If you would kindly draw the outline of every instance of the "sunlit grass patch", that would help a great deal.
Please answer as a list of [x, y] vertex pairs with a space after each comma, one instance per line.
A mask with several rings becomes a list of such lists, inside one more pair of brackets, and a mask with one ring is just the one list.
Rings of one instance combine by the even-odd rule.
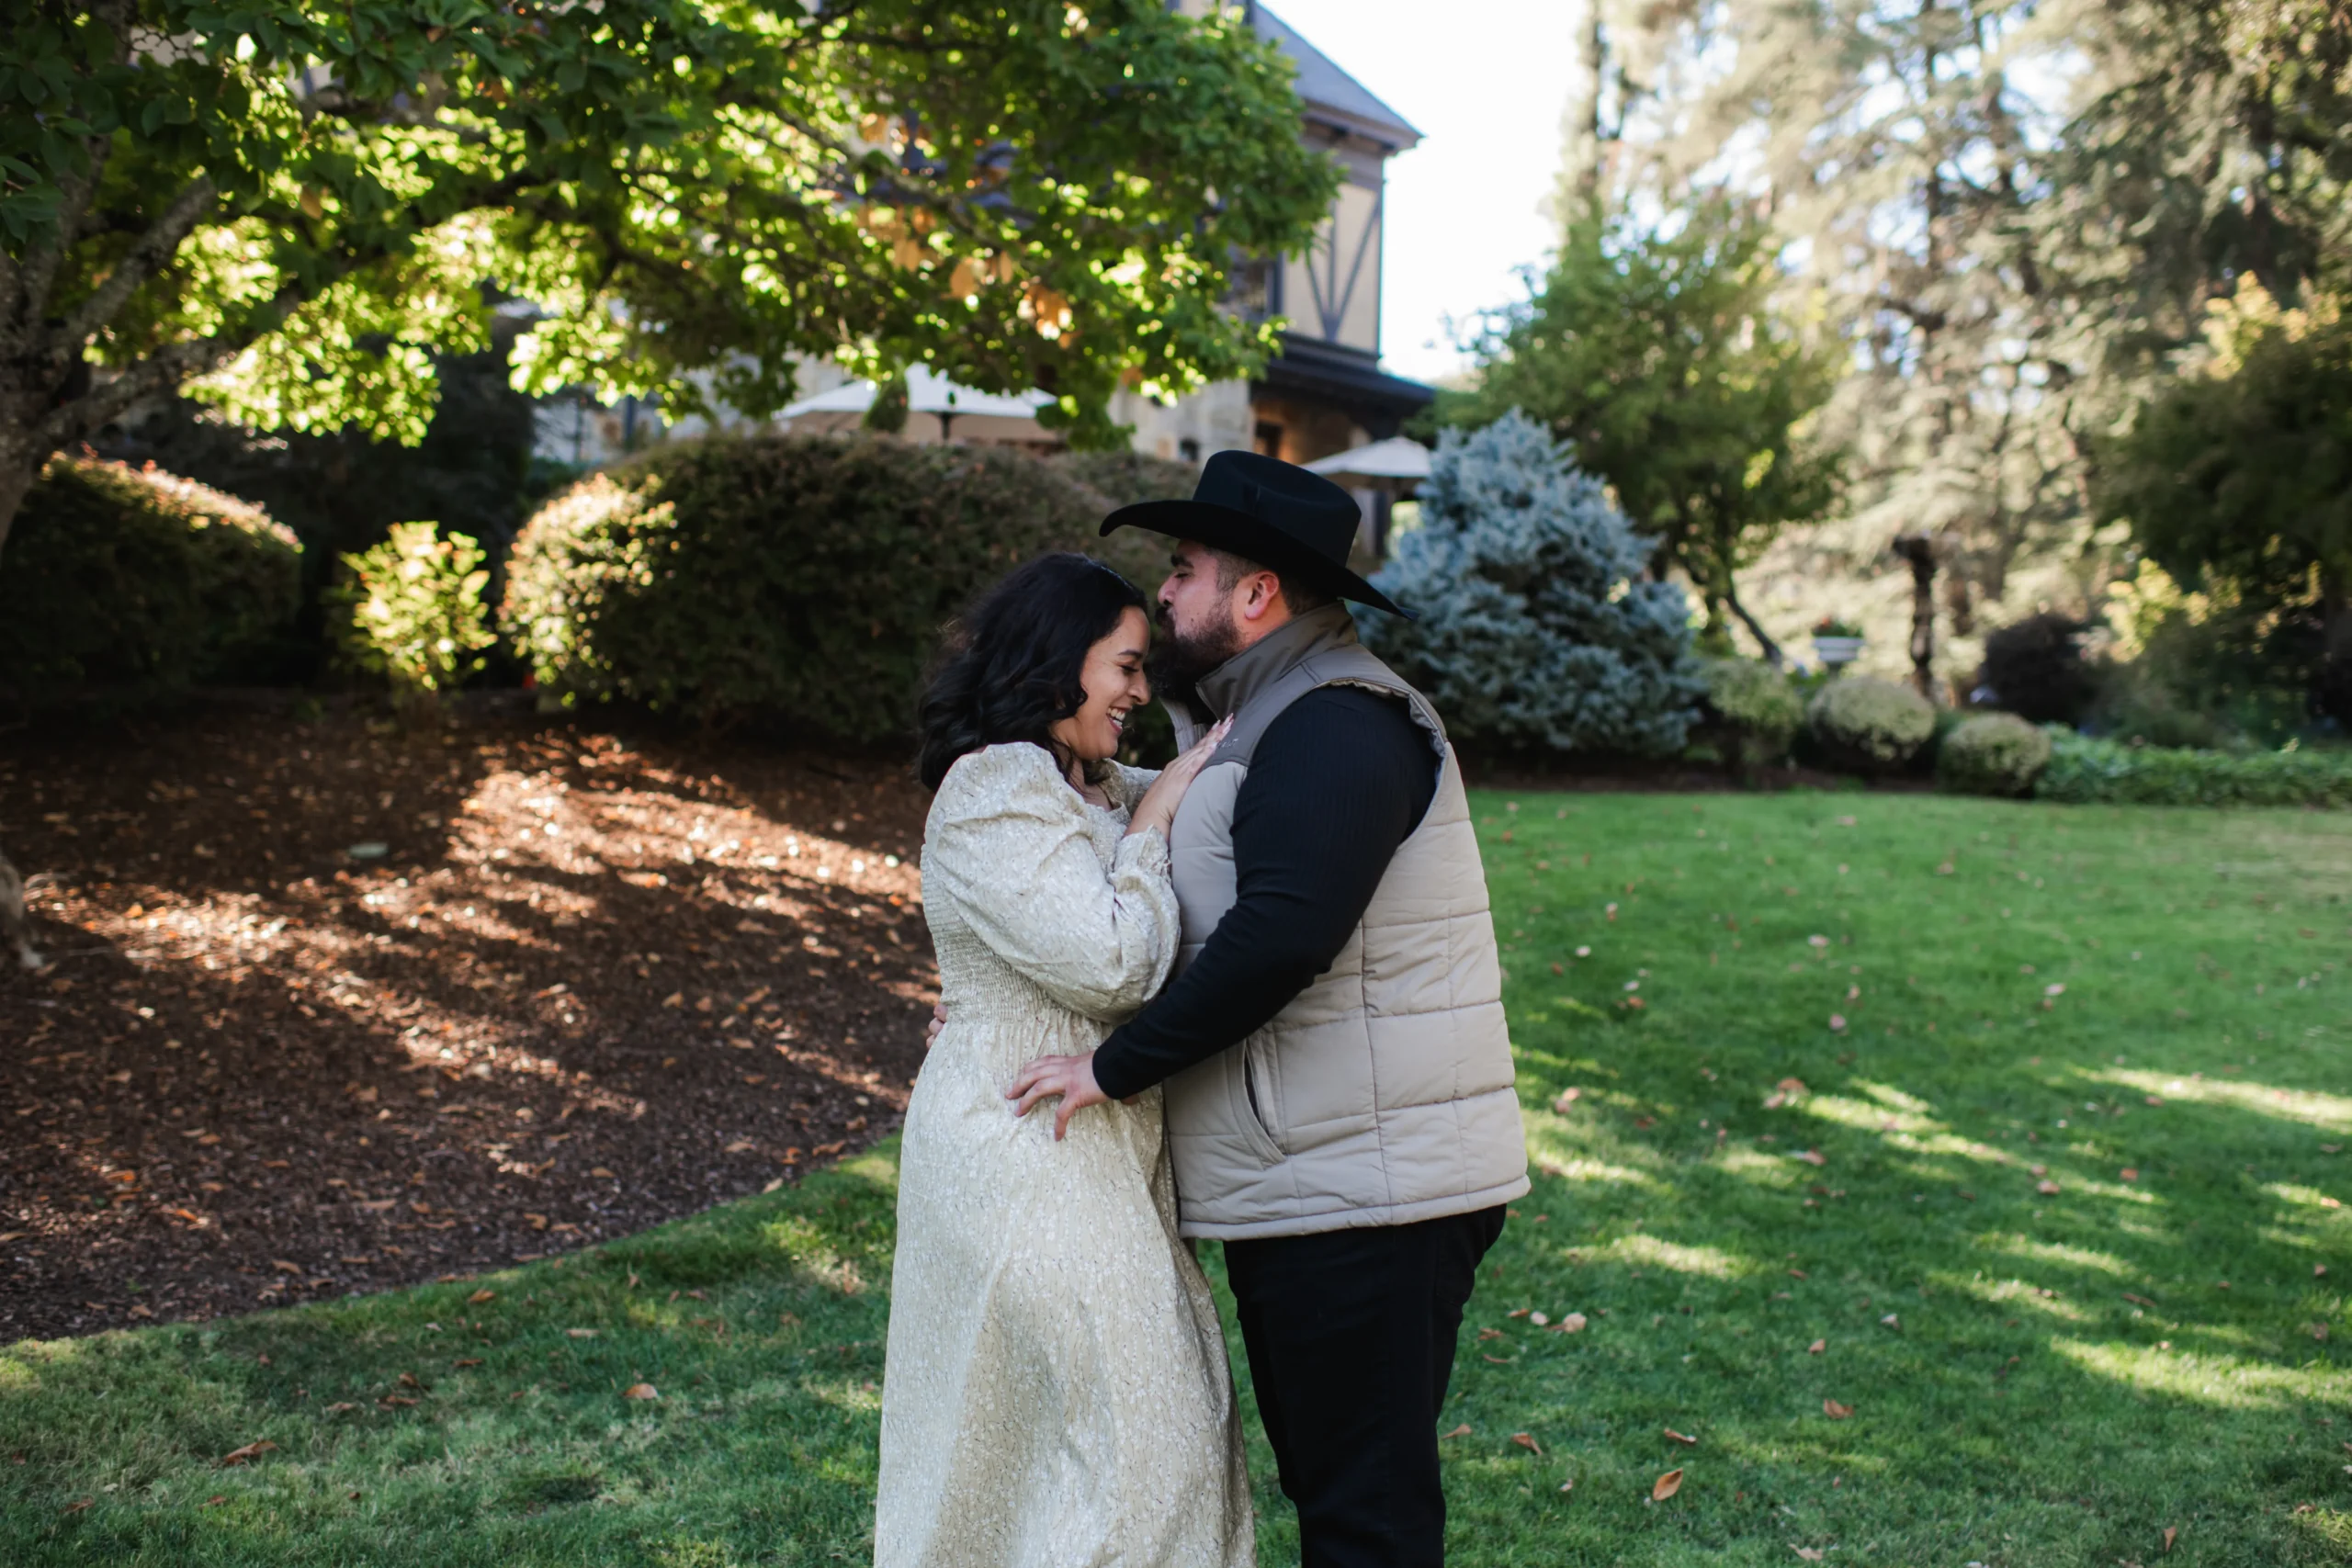
[[[1860, 1563], [2154, 1562], [2171, 1525], [2175, 1561], [2254, 1565], [2350, 1561], [2312, 1519], [2351, 1495], [2352, 1391], [2340, 1368], [2352, 1235], [2323, 1200], [2345, 1196], [2344, 1129], [2352, 884], [2324, 874], [2352, 854], [2352, 820], [2330, 815], [2082, 810], [1882, 795], [1546, 800], [1487, 795], [1477, 801], [1528, 1106], [1579, 1089], [1562, 1112], [1532, 1115], [1540, 1170], [1602, 1159], [1643, 1181], [1539, 1181], [1491, 1261], [1472, 1328], [1447, 1422], [1467, 1422], [1488, 1447], [1453, 1463], [1454, 1561], [1645, 1564], [1790, 1562], [1792, 1544]], [[1593, 1314], [1582, 1335], [1535, 1332], [1503, 1310], [1554, 1300]], [[1678, 1255], [1745, 1259], [1724, 1273], [1668, 1267]], [[1647, 1500], [1657, 1475], [1684, 1471], [1670, 1502]]]

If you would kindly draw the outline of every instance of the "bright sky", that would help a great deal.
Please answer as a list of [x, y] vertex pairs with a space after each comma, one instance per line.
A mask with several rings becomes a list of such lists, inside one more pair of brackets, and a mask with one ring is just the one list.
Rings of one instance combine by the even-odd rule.
[[1553, 187], [1560, 161], [1560, 122], [1576, 69], [1582, 7], [1572, 0], [1451, 0], [1441, 7], [1421, 0], [1274, 0], [1268, 7], [1423, 133], [1419, 147], [1389, 162], [1386, 198], [1383, 344], [1385, 368], [1419, 379], [1442, 375], [1464, 365], [1444, 329], [1447, 315], [1466, 324], [1477, 310], [1518, 297], [1515, 268], [1539, 261], [1555, 242], [1552, 224], [1537, 210]]

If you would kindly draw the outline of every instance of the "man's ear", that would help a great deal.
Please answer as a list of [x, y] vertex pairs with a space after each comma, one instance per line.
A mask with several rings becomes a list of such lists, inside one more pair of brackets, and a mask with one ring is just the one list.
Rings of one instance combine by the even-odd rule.
[[1253, 623], [1259, 621], [1282, 604], [1280, 579], [1272, 571], [1260, 570], [1250, 575], [1246, 581], [1246, 592], [1240, 605], [1240, 615], [1245, 621]]

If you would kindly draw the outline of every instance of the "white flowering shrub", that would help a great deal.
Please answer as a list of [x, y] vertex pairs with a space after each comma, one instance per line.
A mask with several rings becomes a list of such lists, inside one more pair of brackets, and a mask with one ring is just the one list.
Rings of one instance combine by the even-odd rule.
[[1667, 755], [1682, 748], [1706, 686], [1692, 653], [1688, 604], [1679, 586], [1643, 579], [1652, 547], [1545, 429], [1515, 410], [1476, 433], [1445, 432], [1419, 495], [1422, 525], [1402, 536], [1376, 584], [1419, 617], [1411, 623], [1374, 613], [1358, 617], [1366, 643], [1431, 699], [1456, 738], [1510, 749]]

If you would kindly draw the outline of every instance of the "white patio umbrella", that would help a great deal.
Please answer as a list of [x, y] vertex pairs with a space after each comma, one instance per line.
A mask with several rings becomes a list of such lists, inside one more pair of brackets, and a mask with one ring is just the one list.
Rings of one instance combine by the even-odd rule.
[[1384, 491], [1394, 495], [1408, 495], [1430, 473], [1430, 449], [1408, 438], [1399, 436], [1370, 444], [1303, 465], [1308, 469], [1349, 488]]
[[[1049, 442], [1059, 438], [1035, 422], [1036, 411], [1054, 400], [1048, 394], [1034, 390], [1013, 395], [989, 394], [961, 387], [927, 367], [916, 367], [908, 371], [909, 413], [908, 438], [921, 442], [959, 440], [981, 443]], [[844, 432], [860, 426], [877, 392], [872, 381], [855, 380], [789, 405], [777, 417], [792, 431], [806, 433]]]

